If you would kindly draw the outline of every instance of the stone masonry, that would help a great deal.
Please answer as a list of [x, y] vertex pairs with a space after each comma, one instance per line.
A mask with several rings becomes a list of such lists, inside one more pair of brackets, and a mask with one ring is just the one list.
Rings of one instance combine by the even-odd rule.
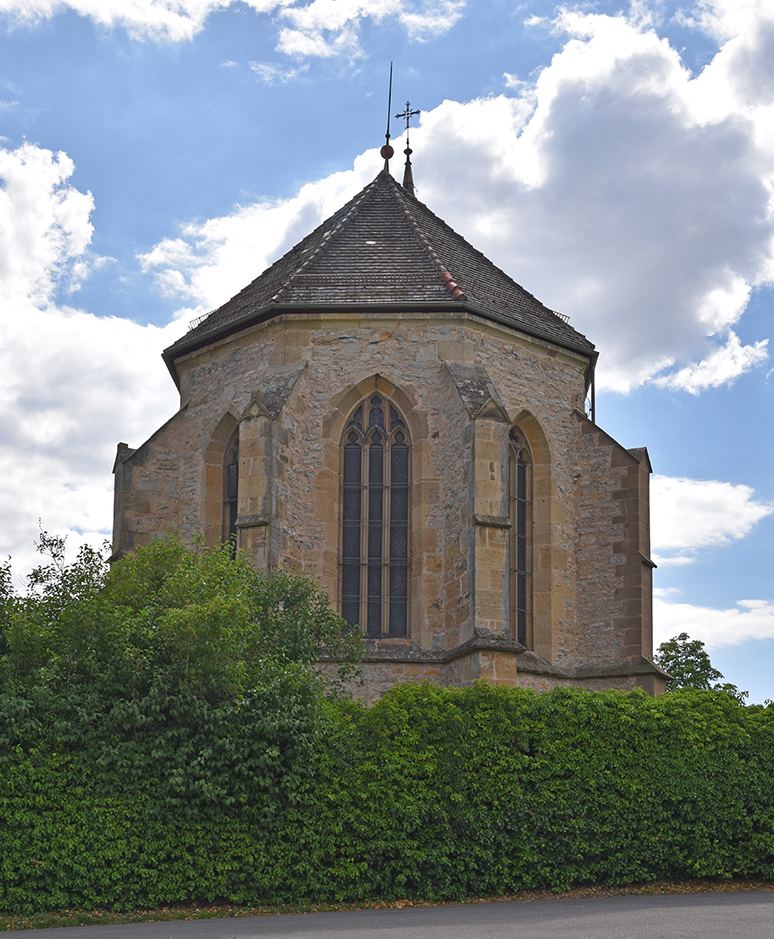
[[[334, 605], [340, 603], [341, 487], [342, 433], [356, 406], [376, 391], [404, 418], [410, 439], [409, 634], [404, 638], [368, 639], [360, 694], [373, 699], [397, 681], [427, 680], [462, 686], [478, 679], [545, 689], [566, 683], [591, 689], [643, 687], [652, 694], [663, 689], [664, 676], [651, 660], [651, 562], [649, 558], [648, 478], [651, 471], [646, 450], [625, 450], [584, 415], [584, 404], [595, 361], [594, 349], [547, 310], [545, 330], [519, 320], [520, 312], [500, 316], [471, 301], [456, 271], [450, 276], [439, 257], [442, 248], [489, 273], [482, 255], [463, 255], [441, 224], [390, 179], [374, 182], [388, 208], [392, 200], [418, 220], [445, 294], [431, 295], [432, 277], [420, 270], [410, 275], [428, 296], [412, 297], [399, 284], [386, 296], [383, 282], [336, 302], [314, 296], [283, 304], [278, 288], [261, 300], [263, 275], [251, 287], [250, 305], [236, 298], [211, 316], [219, 325], [197, 338], [196, 329], [164, 354], [180, 389], [180, 410], [136, 451], [120, 443], [115, 465], [114, 550], [119, 556], [172, 529], [215, 545], [223, 539], [224, 459], [229, 442], [239, 435], [237, 541], [261, 571], [283, 566], [306, 573], [326, 589]], [[516, 639], [510, 574], [513, 518], [509, 502], [509, 432], [516, 427], [531, 451], [530, 602], [526, 643]], [[353, 242], [342, 256], [350, 266], [361, 241], [370, 245], [369, 233], [365, 198], [324, 234]], [[315, 248], [312, 236], [294, 250], [323, 259], [334, 272], [316, 275], [328, 293], [336, 277], [350, 290], [350, 272], [335, 273], [335, 248]], [[403, 217], [389, 215], [390, 233]], [[403, 262], [397, 238], [392, 253]], [[285, 256], [277, 265], [295, 270]], [[364, 228], [355, 238], [353, 218]]]

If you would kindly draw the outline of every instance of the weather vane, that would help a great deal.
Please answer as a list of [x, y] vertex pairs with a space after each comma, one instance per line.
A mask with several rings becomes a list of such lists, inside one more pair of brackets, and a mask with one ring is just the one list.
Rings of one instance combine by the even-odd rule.
[[422, 112], [418, 109], [411, 110], [410, 101], [407, 101], [405, 110], [401, 113], [394, 116], [398, 119], [405, 119], [406, 123], [406, 147], [404, 151], [406, 155], [406, 161], [404, 171], [403, 187], [414, 196], [414, 190], [413, 173], [410, 158], [412, 152], [409, 142], [410, 119], [418, 115]]
[[393, 64], [391, 61], [390, 66], [387, 119], [387, 128], [385, 136], [386, 141], [379, 152], [385, 161], [384, 171], [389, 171], [389, 160], [394, 154], [394, 150], [390, 143], [390, 123], [391, 103]]

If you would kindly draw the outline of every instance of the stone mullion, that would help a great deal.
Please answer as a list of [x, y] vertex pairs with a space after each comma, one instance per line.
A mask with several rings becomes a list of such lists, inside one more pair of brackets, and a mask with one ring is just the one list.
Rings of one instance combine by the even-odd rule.
[[390, 574], [391, 498], [391, 475], [390, 452], [390, 440], [386, 438], [383, 453], [382, 521], [382, 609], [381, 630], [382, 636], [389, 635], [390, 584], [389, 580]]
[[[511, 536], [509, 540], [509, 588], [510, 592], [511, 630], [514, 638], [528, 646], [532, 647], [532, 583], [533, 559], [533, 523], [532, 474], [531, 462], [520, 460], [518, 451], [511, 445], [509, 456], [509, 516], [511, 524]], [[519, 628], [519, 587], [523, 581], [525, 594], [523, 630]], [[519, 562], [519, 538], [524, 538], [524, 560], [523, 569]], [[522, 471], [524, 475], [523, 483], [524, 497], [520, 499], [519, 488], [519, 475]]]
[[361, 516], [360, 539], [360, 628], [366, 635], [368, 631], [368, 542], [370, 515], [369, 510], [369, 450], [364, 436], [361, 448]]

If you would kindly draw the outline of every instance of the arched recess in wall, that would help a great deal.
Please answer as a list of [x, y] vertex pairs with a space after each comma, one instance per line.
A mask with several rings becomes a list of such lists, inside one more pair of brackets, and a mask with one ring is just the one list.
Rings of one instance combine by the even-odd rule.
[[204, 453], [204, 498], [203, 515], [205, 543], [212, 548], [227, 539], [226, 516], [230, 517], [233, 505], [233, 518], [234, 524], [236, 519], [236, 488], [239, 468], [232, 469], [234, 497], [230, 503], [227, 499], [226, 464], [227, 456], [234, 457], [235, 448], [238, 460], [238, 427], [237, 420], [231, 413], [227, 413], [218, 423], [213, 430]]
[[530, 412], [522, 411], [513, 422], [509, 435], [509, 501], [511, 526], [510, 565], [510, 590], [511, 628], [513, 637], [548, 661], [553, 661], [553, 604], [552, 589], [554, 558], [552, 522], [552, 490], [551, 457], [546, 436], [536, 418]]
[[321, 582], [327, 586], [341, 609], [341, 469], [344, 428], [357, 406], [375, 392], [391, 402], [406, 421], [411, 449], [410, 463], [411, 493], [409, 516], [409, 545], [407, 633], [418, 644], [429, 643], [431, 626], [425, 613], [429, 595], [422, 564], [418, 561], [421, 551], [419, 539], [423, 531], [429, 491], [435, 492], [436, 478], [429, 461], [428, 420], [411, 385], [400, 386], [381, 373], [374, 373], [334, 395], [322, 425], [323, 467], [315, 482], [319, 503], [322, 507], [321, 516], [326, 547], [322, 551]]
[[340, 515], [339, 590], [342, 617], [353, 626], [359, 626], [369, 638], [405, 638], [409, 631], [411, 444], [411, 438], [406, 419], [394, 402], [377, 389], [358, 403], [345, 423], [340, 446]]
[[510, 529], [509, 570], [510, 622], [512, 635], [522, 644], [531, 649], [533, 641], [532, 619], [533, 591], [532, 585], [533, 569], [533, 463], [531, 451], [523, 432], [516, 426], [512, 426], [509, 433], [509, 455], [508, 494]]

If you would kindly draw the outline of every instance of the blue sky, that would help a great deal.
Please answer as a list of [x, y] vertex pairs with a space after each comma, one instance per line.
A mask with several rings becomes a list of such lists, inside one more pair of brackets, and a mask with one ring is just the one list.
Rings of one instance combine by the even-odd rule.
[[[774, 10], [768, 0], [556, 4], [491, 0], [0, 0], [0, 458], [5, 484], [0, 495], [0, 555], [11, 555], [18, 577], [31, 567], [37, 526], [68, 535], [71, 547], [109, 537], [112, 511], [112, 462], [119, 439], [135, 447], [176, 410], [176, 395], [158, 353], [184, 332], [188, 320], [223, 302], [378, 173], [384, 132], [389, 61], [395, 60], [393, 113], [408, 99], [423, 112], [411, 139], [418, 196], [547, 305], [562, 312], [599, 347], [597, 421], [626, 447], [647, 446], [653, 462], [653, 550], [656, 557], [656, 640], [684, 631], [706, 642], [715, 666], [758, 701], [774, 696], [769, 670], [774, 657], [774, 478], [774, 362], [769, 348], [774, 302]], [[392, 121], [398, 155], [403, 147], [399, 122]]]

